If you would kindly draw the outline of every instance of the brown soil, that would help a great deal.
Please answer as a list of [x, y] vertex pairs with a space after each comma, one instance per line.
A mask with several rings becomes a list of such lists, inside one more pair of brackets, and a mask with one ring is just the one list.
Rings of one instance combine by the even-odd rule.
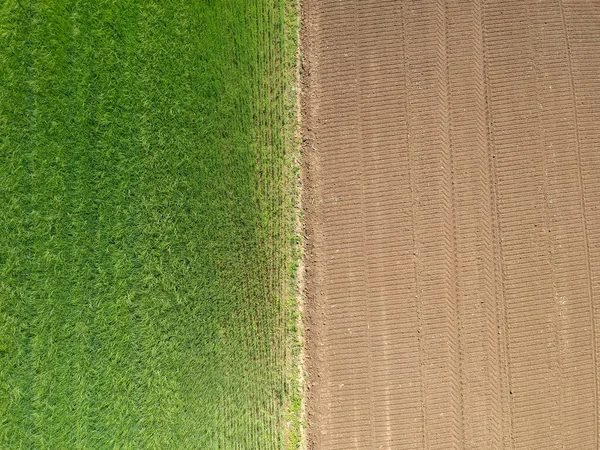
[[600, 316], [600, 2], [558, 0], [541, 2], [491, 1], [304, 0], [305, 204], [307, 225], [307, 339], [309, 446], [315, 449], [598, 449], [598, 375]]

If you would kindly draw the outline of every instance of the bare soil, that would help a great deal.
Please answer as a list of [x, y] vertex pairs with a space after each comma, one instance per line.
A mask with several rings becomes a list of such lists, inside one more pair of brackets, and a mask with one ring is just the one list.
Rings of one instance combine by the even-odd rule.
[[304, 0], [304, 204], [306, 211], [307, 339], [309, 447], [313, 449], [598, 449], [598, 372], [600, 324], [600, 2], [564, 1], [539, 2], [477, 1]]

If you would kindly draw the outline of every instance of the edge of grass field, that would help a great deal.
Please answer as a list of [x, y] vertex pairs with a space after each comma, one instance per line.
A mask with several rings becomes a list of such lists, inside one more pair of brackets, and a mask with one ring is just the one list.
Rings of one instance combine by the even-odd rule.
[[286, 91], [285, 103], [286, 116], [285, 125], [285, 136], [287, 152], [286, 169], [288, 173], [286, 187], [288, 202], [288, 227], [286, 235], [290, 248], [287, 266], [286, 310], [288, 311], [286, 325], [287, 347], [290, 351], [290, 356], [286, 362], [290, 386], [287, 405], [285, 405], [286, 425], [284, 447], [290, 450], [306, 450], [306, 420], [304, 396], [305, 388], [304, 347], [304, 323], [303, 300], [304, 284], [303, 243], [303, 210], [301, 202], [302, 195], [301, 124], [300, 92], [301, 86], [301, 53], [300, 49], [301, 17], [301, 0], [285, 0], [284, 30], [285, 48], [285, 77]]

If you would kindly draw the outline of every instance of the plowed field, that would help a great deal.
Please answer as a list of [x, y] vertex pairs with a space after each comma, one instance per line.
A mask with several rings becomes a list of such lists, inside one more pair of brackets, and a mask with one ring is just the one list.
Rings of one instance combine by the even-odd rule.
[[306, 0], [304, 13], [306, 64], [306, 180], [308, 291], [309, 440], [314, 449], [596, 449], [598, 444], [598, 372], [600, 320], [600, 3], [580, 1], [460, 1]]

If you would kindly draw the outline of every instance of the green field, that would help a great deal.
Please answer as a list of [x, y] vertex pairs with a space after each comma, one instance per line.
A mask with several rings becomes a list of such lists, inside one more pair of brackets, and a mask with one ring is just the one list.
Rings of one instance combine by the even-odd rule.
[[294, 195], [293, 94], [297, 14], [291, 0], [47, 0], [1, 1], [0, 19], [0, 449], [252, 449], [294, 448], [298, 439], [298, 401], [293, 362], [295, 305], [292, 292], [295, 252], [293, 225]]

